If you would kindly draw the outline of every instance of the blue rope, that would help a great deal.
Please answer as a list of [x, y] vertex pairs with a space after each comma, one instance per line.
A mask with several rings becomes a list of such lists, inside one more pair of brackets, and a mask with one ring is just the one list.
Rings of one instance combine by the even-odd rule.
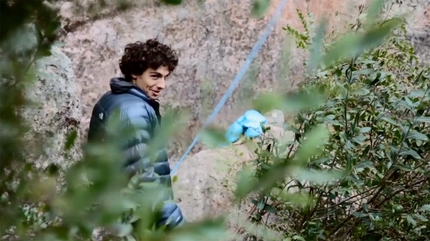
[[271, 33], [272, 29], [279, 19], [288, 1], [289, 0], [282, 0], [278, 7], [276, 12], [270, 20], [265, 29], [263, 33], [253, 47], [244, 64], [238, 73], [228, 89], [202, 127], [198, 134], [196, 136], [191, 144], [176, 164], [172, 170], [170, 174], [174, 175], [182, 163], [195, 145], [199, 139], [202, 131], [204, 129], [210, 124], [225, 104], [234, 91], [237, 87], [253, 61]]

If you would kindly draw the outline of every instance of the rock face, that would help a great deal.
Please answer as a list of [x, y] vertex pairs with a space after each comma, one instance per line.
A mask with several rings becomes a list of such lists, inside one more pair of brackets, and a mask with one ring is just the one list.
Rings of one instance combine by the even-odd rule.
[[[82, 129], [84, 134], [87, 127], [92, 107], [95, 102], [108, 88], [109, 79], [113, 76], [120, 75], [118, 61], [123, 51], [124, 46], [128, 43], [155, 37], [177, 50], [180, 56], [179, 66], [171, 78], [162, 100], [164, 107], [182, 107], [191, 111], [192, 117], [188, 126], [181, 138], [184, 142], [189, 143], [201, 121], [205, 119], [231, 83], [280, 1], [272, 0], [268, 13], [260, 19], [250, 17], [250, 1], [218, 0], [197, 1], [193, 0], [176, 7], [159, 6], [148, 4], [143, 7], [136, 7], [118, 15], [112, 14], [105, 18], [84, 24], [75, 31], [68, 33], [64, 40], [65, 45], [63, 49], [73, 62], [82, 102]], [[231, 122], [250, 104], [246, 101], [257, 91], [270, 90], [276, 86], [288, 89], [301, 79], [293, 73], [289, 79], [281, 73], [286, 71], [282, 65], [283, 48], [286, 34], [282, 28], [288, 24], [299, 27], [300, 23], [295, 9], [300, 8], [303, 12], [313, 11], [317, 17], [327, 13], [332, 16], [333, 24], [339, 24], [339, 17], [352, 15], [356, 7], [355, 0], [351, 2], [326, 0], [302, 1], [289, 0], [281, 19], [278, 23], [255, 61], [252, 69], [214, 122], [222, 124]], [[63, 16], [74, 17], [68, 12], [71, 4], [66, 4], [62, 11]], [[184, 153], [180, 145], [176, 145], [174, 154]], [[300, 58], [293, 58], [291, 62], [294, 67], [300, 62]]]
[[[110, 77], [121, 74], [117, 64], [126, 43], [156, 37], [175, 48], [181, 56], [179, 69], [172, 76], [170, 85], [163, 99], [165, 106], [178, 106], [191, 109], [192, 115], [187, 132], [190, 138], [195, 135], [195, 130], [224, 93], [277, 6], [281, 0], [272, 0], [267, 14], [262, 19], [250, 18], [249, 13], [249, 1], [241, 2], [229, 0], [216, 1], [211, 0], [202, 2], [190, 1], [178, 7], [162, 7], [152, 4], [131, 10], [86, 24], [66, 36], [64, 49], [54, 48], [52, 56], [39, 61], [36, 67], [52, 76], [50, 80], [40, 75], [31, 95], [44, 103], [42, 107], [32, 110], [28, 116], [33, 121], [36, 132], [65, 138], [65, 133], [70, 132], [70, 128], [80, 124], [81, 133], [85, 133], [92, 106], [97, 98], [108, 89], [108, 81]], [[247, 77], [215, 121], [219, 123], [229, 123], [239, 115], [237, 109], [244, 110], [241, 99], [248, 98], [255, 91], [269, 90], [280, 84], [286, 89], [294, 85], [295, 79], [280, 78], [282, 54], [282, 44], [285, 40], [282, 28], [288, 24], [300, 28], [300, 24], [295, 9], [314, 13], [316, 17], [328, 15], [333, 26], [356, 14], [358, 5], [364, 1], [338, 1], [322, 0], [296, 1], [290, 0], [280, 20], [256, 60], [251, 75]], [[430, 3], [426, 0], [410, 0], [408, 1], [394, 1], [387, 11], [390, 15], [402, 13], [409, 13], [408, 36], [424, 63], [429, 61]], [[62, 5], [61, 13], [63, 17], [71, 19], [75, 16], [69, 10], [74, 6], [70, 1]], [[56, 147], [44, 150], [49, 153], [60, 153], [60, 146], [56, 143]], [[53, 155], [53, 159], [60, 163], [63, 157]], [[300, 60], [293, 60], [293, 65], [298, 64]], [[174, 152], [183, 153], [179, 149]], [[253, 77], [259, 82], [252, 81]], [[66, 56], [62, 51], [71, 57]]]
[[[51, 56], [36, 61], [36, 67], [39, 72], [37, 81], [28, 90], [29, 98], [37, 104], [25, 110], [24, 116], [31, 124], [33, 128], [29, 135], [33, 136], [32, 140], [49, 140], [49, 142], [43, 143], [43, 150], [42, 155], [36, 163], [36, 167], [43, 168], [49, 164], [54, 163], [62, 167], [66, 167], [79, 158], [81, 153], [79, 145], [74, 145], [66, 153], [65, 148], [66, 138], [74, 131], [79, 131], [80, 105], [79, 98], [76, 92], [76, 79], [74, 74], [71, 60], [57, 47], [53, 47]], [[40, 142], [35, 144], [41, 144]]]
[[[128, 43], [155, 37], [177, 50], [180, 55], [180, 63], [178, 68], [170, 79], [167, 90], [162, 99], [163, 107], [182, 107], [193, 113], [187, 129], [180, 138], [188, 144], [203, 120], [205, 119], [224, 93], [232, 81], [281, 0], [272, 0], [267, 14], [261, 18], [250, 17], [250, 1], [216, 0], [201, 1], [191, 0], [179, 6], [172, 7], [160, 6], [153, 1], [145, 1], [144, 6], [137, 6], [127, 11], [116, 14], [115, 10], [96, 21], [89, 21], [65, 36], [63, 51], [72, 59], [79, 89], [82, 106], [81, 129], [84, 138], [92, 107], [98, 97], [108, 90], [108, 82], [111, 77], [120, 75], [118, 61], [123, 51], [124, 46]], [[304, 14], [312, 12], [317, 20], [320, 16], [328, 16], [330, 27], [339, 30], [358, 15], [358, 6], [366, 0], [313, 0], [303, 1], [289, 0], [280, 20], [253, 64], [254, 65], [214, 122], [222, 124], [229, 123], [250, 105], [248, 100], [257, 92], [278, 88], [289, 89], [302, 79], [300, 75], [300, 67], [301, 56], [295, 53], [289, 61], [292, 68], [289, 75], [285, 69], [284, 50], [286, 35], [283, 29], [287, 24], [300, 29], [301, 24], [295, 9], [300, 9]], [[409, 38], [414, 44], [423, 60], [427, 60], [429, 20], [427, 12], [429, 5], [427, 0], [393, 1], [393, 5], [386, 11], [390, 13], [412, 13], [408, 27]], [[65, 19], [79, 18], [81, 23], [83, 18], [76, 17], [72, 12], [73, 2], [65, 2], [61, 8], [61, 13]], [[183, 153], [184, 145], [176, 145], [173, 154]]]
[[407, 1], [395, 1], [402, 3], [393, 4], [391, 11], [393, 13], [405, 13], [409, 14], [409, 23], [407, 26], [408, 38], [411, 42], [415, 48], [417, 54], [420, 58], [422, 62], [427, 64], [430, 63], [430, 2], [426, 0], [411, 0]]

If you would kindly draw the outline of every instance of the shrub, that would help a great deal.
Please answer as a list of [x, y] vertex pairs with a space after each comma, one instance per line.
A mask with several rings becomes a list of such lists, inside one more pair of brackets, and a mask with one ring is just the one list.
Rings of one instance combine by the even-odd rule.
[[[305, 138], [317, 125], [327, 126], [330, 131], [330, 137], [319, 153], [309, 158], [305, 172], [301, 171], [293, 172], [293, 178], [285, 180], [278, 180], [277, 186], [259, 193], [258, 198], [253, 200], [257, 207], [252, 217], [254, 221], [264, 222], [263, 216], [271, 213], [277, 215], [278, 221], [266, 225], [284, 233], [286, 240], [429, 240], [430, 198], [429, 153], [430, 118], [429, 67], [420, 65], [412, 47], [405, 39], [405, 22], [401, 21], [400, 26], [394, 29], [393, 34], [381, 46], [372, 48], [359, 54], [360, 49], [354, 49], [353, 43], [371, 41], [377, 31], [364, 25], [373, 20], [367, 15], [361, 14], [354, 26], [356, 39], [345, 36], [338, 41], [333, 46], [344, 46], [346, 52], [353, 50], [349, 58], [344, 58], [334, 62], [323, 62], [319, 66], [311, 58], [303, 64], [308, 70], [305, 80], [298, 89], [298, 93], [309, 93], [309, 89], [319, 89], [325, 93], [325, 99], [320, 106], [307, 110], [303, 110], [293, 117], [285, 129], [295, 132], [295, 140], [283, 147], [279, 140], [264, 139], [274, 144], [271, 150], [261, 149], [257, 150], [259, 157], [256, 161], [257, 177], [262, 175], [275, 164], [268, 162], [267, 155], [275, 159], [279, 158], [278, 150], [293, 149], [304, 145], [309, 137]], [[289, 27], [285, 28], [288, 33], [296, 38], [297, 46], [306, 50], [314, 57], [319, 55], [318, 45], [325, 46], [320, 48], [328, 54], [334, 54], [329, 50], [333, 45], [321, 45], [321, 27], [312, 28], [312, 24], [299, 12], [306, 31], [300, 32]], [[302, 196], [312, 197], [307, 205], [297, 205], [279, 196], [279, 189], [284, 191], [293, 189]], [[294, 162], [301, 153], [292, 151], [282, 159], [286, 162]], [[395, 19], [375, 21], [379, 28], [390, 25]], [[327, 179], [322, 174], [331, 172], [333, 179]], [[361, 40], [356, 36], [366, 36]], [[341, 51], [336, 55], [345, 55]]]

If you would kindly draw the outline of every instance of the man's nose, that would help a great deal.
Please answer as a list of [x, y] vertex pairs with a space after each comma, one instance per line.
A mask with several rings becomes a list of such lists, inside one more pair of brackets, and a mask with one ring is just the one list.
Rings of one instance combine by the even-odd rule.
[[165, 78], [162, 78], [161, 80], [157, 82], [157, 88], [160, 89], [165, 89], [166, 83]]

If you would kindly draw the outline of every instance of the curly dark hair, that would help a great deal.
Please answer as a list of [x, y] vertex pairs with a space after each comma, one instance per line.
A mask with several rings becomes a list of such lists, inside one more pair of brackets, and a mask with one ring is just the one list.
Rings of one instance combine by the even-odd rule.
[[124, 53], [122, 57], [119, 62], [119, 66], [123, 75], [127, 81], [132, 81], [132, 75], [140, 75], [144, 73], [148, 68], [157, 69], [162, 66], [168, 66], [169, 71], [173, 71], [178, 64], [178, 58], [177, 54], [170, 46], [162, 44], [156, 39], [149, 39], [144, 43], [140, 42], [140, 41], [126, 45]]

